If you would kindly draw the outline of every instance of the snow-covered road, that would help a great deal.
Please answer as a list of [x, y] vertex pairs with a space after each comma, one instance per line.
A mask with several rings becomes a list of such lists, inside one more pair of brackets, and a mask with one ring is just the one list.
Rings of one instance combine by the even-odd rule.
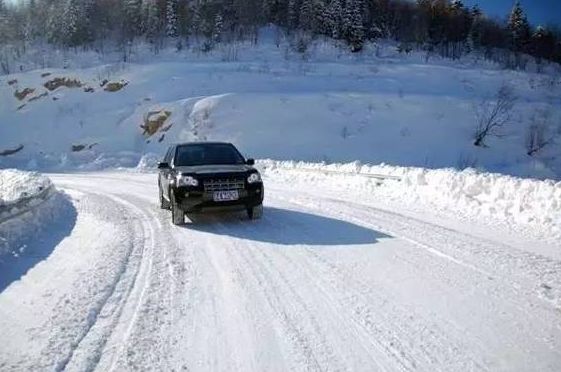
[[252, 222], [236, 215], [200, 217], [186, 228], [171, 225], [168, 213], [157, 208], [155, 174], [107, 173], [52, 175], [55, 185], [68, 194], [73, 210], [26, 250], [29, 257], [21, 258], [28, 274], [0, 285], [0, 371], [58, 370], [89, 371], [157, 370], [222, 371], [348, 370], [359, 371], [465, 371], [472, 370], [561, 371], [561, 261], [558, 255], [540, 254], [539, 242], [495, 238], [493, 228], [474, 227], [382, 209], [361, 197], [328, 195], [311, 187], [303, 189], [266, 179], [266, 206], [263, 220]]

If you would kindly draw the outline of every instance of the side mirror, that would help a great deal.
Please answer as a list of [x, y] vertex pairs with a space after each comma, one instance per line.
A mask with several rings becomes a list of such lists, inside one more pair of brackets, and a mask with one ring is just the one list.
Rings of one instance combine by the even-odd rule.
[[247, 159], [246, 162], [246, 164], [251, 166], [255, 165], [255, 160], [250, 158], [251, 159]]
[[169, 163], [165, 162], [161, 162], [159, 163], [158, 164], [158, 169], [168, 169], [170, 168]]

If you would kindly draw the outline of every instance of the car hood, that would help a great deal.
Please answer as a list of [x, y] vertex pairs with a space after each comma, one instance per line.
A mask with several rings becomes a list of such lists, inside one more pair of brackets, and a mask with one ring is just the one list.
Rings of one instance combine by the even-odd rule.
[[253, 167], [243, 164], [239, 165], [212, 165], [190, 166], [182, 166], [176, 167], [177, 172], [182, 173], [194, 174], [199, 175], [206, 175], [228, 173], [246, 173], [249, 171], [254, 169]]

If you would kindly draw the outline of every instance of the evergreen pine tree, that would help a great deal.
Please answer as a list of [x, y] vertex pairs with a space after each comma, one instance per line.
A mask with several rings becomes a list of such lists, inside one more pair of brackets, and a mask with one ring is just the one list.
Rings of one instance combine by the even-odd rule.
[[519, 1], [516, 1], [509, 18], [508, 25], [508, 29], [510, 34], [511, 44], [511, 49], [515, 52], [523, 52], [525, 49], [529, 41], [531, 32], [529, 23]]
[[7, 18], [5, 12], [6, 14], [6, 8], [3, 0], [0, 0], [0, 22], [5, 22]]
[[193, 35], [198, 35], [202, 33], [202, 27], [203, 21], [201, 15], [200, 6], [195, 6], [193, 9], [193, 14], [190, 33], [195, 34]]
[[63, 19], [64, 9], [62, 5], [61, 1], [53, 1], [48, 8], [48, 14], [46, 28], [46, 32], [47, 40], [52, 43], [55, 44], [64, 42], [64, 28]]
[[303, 0], [300, 7], [299, 22], [299, 26], [302, 30], [309, 31], [314, 30], [315, 26], [315, 20], [314, 5], [313, 0]]
[[299, 0], [289, 0], [288, 5], [288, 24], [289, 30], [295, 30], [299, 27], [300, 23], [300, 5], [301, 1]]
[[177, 0], [166, 0], [166, 32], [167, 36], [172, 37], [178, 37], [178, 15], [177, 17], [178, 5]]
[[143, 28], [142, 15], [142, 0], [125, 0], [124, 5], [125, 21], [124, 19], [126, 36], [132, 38], [141, 34]]
[[221, 38], [223, 30], [223, 18], [221, 14], [217, 14], [215, 17], [212, 39], [214, 43], [217, 43], [221, 41]]
[[327, 19], [328, 15], [328, 9], [327, 4], [323, 1], [319, 0], [314, 3], [314, 32], [325, 35], [329, 35], [329, 30], [330, 30]]
[[90, 20], [88, 15], [89, 11], [89, 2], [78, 0], [67, 0], [62, 19], [63, 41], [66, 45], [74, 47], [85, 44], [91, 40]]
[[144, 25], [145, 33], [148, 39], [153, 43], [159, 35], [161, 30], [161, 27], [159, 9], [156, 0], [148, 0], [144, 6]]
[[345, 14], [343, 21], [343, 30], [345, 38], [349, 44], [352, 52], [358, 52], [362, 50], [364, 43], [364, 28], [362, 18], [362, 0], [348, 0], [346, 5]]
[[28, 10], [26, 20], [26, 33], [25, 37], [26, 41], [30, 41], [39, 35], [38, 26], [38, 18], [36, 0], [30, 0], [28, 6]]
[[460, 0], [453, 0], [450, 4], [450, 8], [455, 11], [458, 11], [464, 9], [464, 5], [462, 1]]
[[63, 18], [63, 22], [64, 32], [63, 37], [64, 43], [70, 46], [74, 46], [79, 45], [79, 24], [78, 26], [79, 18], [78, 9], [75, 0], [68, 0], [64, 11]]
[[7, 11], [3, 2], [3, 0], [0, 0], [0, 44], [5, 43], [8, 41], [8, 25], [7, 18], [8, 20], [6, 13]]
[[275, 0], [263, 0], [262, 3], [262, 12], [265, 20], [268, 22], [274, 23], [279, 21], [277, 18], [277, 1]]
[[177, 7], [177, 22], [178, 34], [185, 37], [189, 36], [191, 33], [192, 24], [193, 20], [193, 14], [192, 9], [189, 5], [189, 2], [186, 0], [178, 0]]
[[343, 37], [343, 8], [341, 0], [332, 0], [327, 8], [326, 15], [326, 22], [327, 22], [330, 34], [329, 36], [333, 37], [335, 39], [339, 39]]
[[532, 36], [530, 46], [531, 44], [530, 50], [540, 64], [542, 59], [552, 59], [555, 49], [555, 38], [552, 32], [542, 26], [538, 26]]
[[478, 5], [474, 5], [471, 10], [471, 14], [473, 18], [478, 18], [482, 16], [483, 14], [479, 6]]
[[474, 6], [470, 11], [470, 16], [472, 21], [468, 36], [468, 48], [472, 51], [481, 48], [482, 44], [483, 22], [483, 18], [482, 13], [478, 6]]

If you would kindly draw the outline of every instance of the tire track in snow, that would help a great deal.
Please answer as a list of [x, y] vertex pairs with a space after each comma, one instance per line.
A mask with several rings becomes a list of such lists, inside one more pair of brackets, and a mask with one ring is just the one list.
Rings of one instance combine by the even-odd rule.
[[[372, 364], [377, 366], [379, 370], [386, 371], [395, 371], [398, 366], [400, 370], [406, 370], [400, 360], [388, 360], [387, 354], [382, 346], [375, 341], [366, 337], [359, 331], [363, 328], [356, 327], [356, 323], [350, 322], [348, 318], [341, 316], [342, 313], [333, 314], [330, 309], [337, 304], [331, 300], [332, 296], [327, 296], [327, 292], [321, 290], [329, 301], [322, 300], [324, 306], [320, 309], [314, 309], [309, 307], [304, 301], [304, 297], [298, 295], [295, 285], [290, 282], [286, 273], [289, 266], [284, 266], [280, 268], [274, 263], [270, 256], [265, 254], [262, 249], [256, 248], [252, 250], [254, 254], [253, 259], [257, 254], [261, 256], [264, 262], [260, 264], [261, 269], [269, 277], [278, 276], [281, 283], [291, 291], [298, 300], [300, 306], [304, 309], [302, 313], [311, 315], [321, 313], [323, 318], [329, 313], [333, 320], [332, 325], [333, 328], [341, 328], [340, 324], [345, 324], [345, 332], [351, 332], [356, 337], [353, 341], [361, 340], [365, 353], [369, 354], [370, 360]], [[323, 370], [331, 368], [333, 362], [329, 360], [332, 356], [337, 355], [334, 351], [334, 347], [330, 346], [323, 354], [322, 357], [315, 357], [314, 360], [318, 361], [318, 370]], [[322, 335], [324, 339], [321, 343], [326, 344], [325, 330], [312, 318], [313, 329], [309, 334]], [[337, 360], [336, 365], [342, 366], [334, 370], [344, 370], [343, 364]], [[301, 282], [308, 286], [315, 281], [308, 277], [309, 281]], [[367, 345], [373, 346], [376, 350], [376, 353], [371, 353]], [[297, 267], [294, 262], [286, 260], [293, 267]], [[308, 323], [301, 320], [303, 324]], [[273, 267], [275, 274], [272, 274]], [[318, 305], [317, 301], [314, 305]]]
[[[99, 308], [89, 315], [90, 321], [87, 328], [81, 337], [76, 341], [70, 354], [63, 364], [59, 364], [57, 370], [79, 370], [92, 371], [96, 368], [106, 344], [119, 320], [122, 316], [122, 311], [129, 300], [142, 275], [143, 262], [146, 257], [146, 243], [147, 237], [143, 236], [139, 241], [143, 241], [143, 244], [132, 244], [132, 248], [127, 255], [127, 260], [118, 272], [116, 280], [107, 293]], [[135, 221], [134, 226], [141, 226], [134, 234], [141, 234], [151, 230], [146, 229], [146, 220], [135, 206], [123, 199], [110, 195], [91, 192], [81, 188], [80, 192], [111, 200], [116, 205], [123, 207], [123, 211], [132, 212], [136, 216], [128, 220]], [[141, 259], [131, 267], [130, 256]], [[79, 360], [73, 360], [74, 356], [79, 355]], [[129, 268], [133, 273], [125, 275]], [[99, 321], [101, 314], [103, 320], [102, 325]], [[95, 336], [91, 331], [95, 329]]]
[[[434, 365], [445, 365], [443, 360], [433, 359], [443, 354], [449, 358], [447, 362], [454, 361], [463, 367], [470, 366], [470, 370], [482, 369], [471, 356], [463, 357], [459, 340], [452, 340], [435, 323], [423, 318], [410, 309], [400, 307], [398, 301], [387, 293], [380, 292], [380, 288], [371, 283], [364, 283], [352, 273], [344, 272], [338, 267], [322, 259], [317, 250], [311, 247], [303, 247], [289, 251], [282, 249], [275, 250], [278, 256], [282, 256], [286, 262], [282, 267], [287, 268], [293, 267], [295, 273], [305, 273], [306, 277], [297, 282], [312, 284], [329, 299], [329, 304], [338, 308], [339, 319], [336, 320], [359, 329], [378, 351], [377, 358], [382, 359], [388, 356], [393, 356], [384, 366], [389, 370], [434, 369]], [[431, 338], [431, 342], [423, 340], [426, 344], [419, 347], [413, 343], [413, 336], [419, 335], [419, 329], [429, 330], [417, 340]], [[274, 267], [278, 259], [268, 261], [267, 267]], [[443, 345], [453, 349], [451, 353], [442, 352]], [[279, 231], [292, 229], [290, 225], [279, 227]], [[417, 352], [425, 347], [421, 354]], [[388, 304], [394, 304], [390, 309]], [[263, 251], [258, 252], [265, 255]], [[378, 304], [373, 306], [368, 304]]]
[[[482, 238], [471, 236], [464, 233], [396, 213], [361, 204], [330, 198], [316, 198], [315, 202], [305, 196], [290, 199], [280, 198], [287, 202], [315, 209], [324, 213], [328, 211], [333, 215], [345, 216], [347, 220], [371, 227], [410, 242], [438, 257], [470, 269], [484, 276], [502, 280], [510, 285], [516, 291], [524, 290], [524, 295], [530, 295], [561, 310], [561, 261], [524, 251]], [[560, 304], [544, 299], [542, 295], [544, 287], [553, 288], [554, 292], [559, 294]], [[353, 207], [353, 214], [343, 212], [349, 207]], [[325, 209], [325, 204], [332, 204]], [[522, 281], [521, 276], [526, 277]], [[426, 231], [432, 232], [427, 235]]]
[[[414, 308], [406, 307], [397, 300], [374, 284], [364, 282], [351, 272], [346, 271], [321, 257], [319, 253], [308, 247], [305, 252], [299, 256], [305, 261], [306, 265], [295, 259], [292, 264], [301, 266], [302, 270], [310, 271], [309, 267], [314, 267], [317, 271], [311, 274], [315, 277], [327, 281], [338, 296], [334, 296], [339, 304], [341, 311], [345, 313], [364, 329], [371, 339], [378, 339], [381, 334], [386, 343], [385, 347], [390, 354], [401, 360], [407, 370], [472, 370], [486, 370], [471, 353], [467, 353], [461, 340], [461, 336], [459, 332], [453, 335], [450, 331], [453, 327], [448, 328], [446, 333], [442, 328], [443, 322], [439, 324], [418, 314]], [[379, 304], [379, 308], [370, 304]]]
[[[424, 308], [394, 292], [400, 285], [387, 281], [373, 282], [375, 265], [364, 263], [354, 266], [339, 258], [369, 258], [352, 253], [337, 255], [324, 247], [275, 244], [275, 236], [296, 232], [312, 233], [298, 225], [307, 221], [267, 217], [258, 222], [225, 222], [220, 218], [211, 218], [212, 225], [182, 229], [171, 226], [166, 212], [157, 212], [154, 176], [127, 174], [107, 177], [65, 176], [74, 187], [100, 191], [102, 198], [115, 198], [111, 204], [132, 220], [122, 222], [137, 235], [139, 254], [132, 253], [127, 264], [130, 270], [139, 265], [136, 279], [127, 294], [117, 289], [98, 313], [90, 329], [75, 348], [66, 369], [76, 370], [85, 365], [98, 370], [186, 369], [199, 370], [267, 370], [284, 369], [311, 370], [459, 370], [498, 369], [500, 358], [485, 349], [493, 339], [476, 340], [483, 331], [472, 334], [449, 313], [440, 314], [432, 304]], [[443, 293], [452, 304], [459, 305], [463, 297], [454, 292], [472, 292], [498, 311], [514, 310], [513, 315], [494, 315], [492, 321], [512, 320], [513, 332], [503, 335], [508, 344], [499, 350], [543, 347], [539, 355], [518, 357], [537, 367], [555, 366], [555, 359], [537, 363], [539, 358], [553, 358], [560, 353], [554, 349], [559, 343], [553, 328], [548, 333], [547, 321], [553, 319], [551, 306], [536, 300], [535, 283], [543, 278], [555, 288], [557, 267], [548, 259], [543, 260], [491, 242], [369, 206], [321, 197], [308, 198], [297, 190], [284, 192], [272, 189], [267, 200], [281, 207], [330, 216], [398, 236], [398, 249], [378, 261], [397, 270], [419, 276], [422, 284], [434, 289], [448, 287]], [[523, 311], [531, 312], [532, 325], [522, 323], [518, 331], [516, 321], [524, 322]], [[93, 177], [105, 180], [104, 184], [91, 186]], [[118, 285], [130, 284], [130, 278], [122, 276]], [[506, 267], [492, 265], [497, 256]], [[529, 341], [516, 339], [516, 334], [527, 336]], [[397, 248], [382, 241], [382, 247]], [[302, 236], [303, 243], [314, 240]]]
[[131, 368], [139, 369], [147, 363], [165, 369], [167, 364], [167, 350], [169, 343], [170, 329], [174, 313], [177, 277], [173, 272], [173, 266], [170, 260], [169, 250], [176, 246], [166, 237], [169, 236], [169, 226], [161, 221], [161, 215], [157, 211], [155, 203], [148, 204], [142, 199], [122, 194], [115, 198], [123, 200], [139, 213], [145, 223], [144, 228], [148, 233], [148, 248], [143, 256], [147, 261], [147, 268], [144, 274], [138, 294], [126, 317], [127, 326], [123, 331], [123, 336], [112, 341], [115, 345], [112, 358], [104, 364], [103, 370], [121, 370], [124, 364]]
[[[121, 291], [123, 277], [130, 266], [135, 266], [131, 262], [131, 258], [136, 246], [132, 240], [127, 238], [131, 236], [129, 232], [125, 236], [118, 236], [117, 239], [126, 239], [119, 242], [124, 250], [119, 254], [111, 254], [105, 251], [100, 255], [106, 259], [92, 263], [96, 269], [85, 274], [82, 282], [73, 283], [73, 287], [78, 287], [76, 291], [63, 296], [58, 303], [59, 310], [50, 318], [44, 328], [49, 330], [50, 335], [47, 347], [41, 351], [42, 358], [53, 364], [52, 368], [59, 371], [68, 369], [74, 356], [97, 323], [104, 310], [109, 307], [117, 292]], [[106, 198], [97, 194], [79, 192], [80, 196], [77, 202], [73, 197], [76, 208], [80, 213], [80, 218], [77, 222], [79, 228], [85, 223], [81, 217], [85, 215], [94, 215], [102, 221], [110, 221], [110, 214], [127, 214], [121, 205], [112, 205], [107, 209], [113, 212], [98, 214], [103, 208]], [[118, 231], [129, 231], [133, 226], [126, 224], [116, 224]], [[94, 286], [83, 288], [83, 283], [95, 283], [98, 279], [102, 280]], [[25, 365], [33, 362], [29, 360], [22, 363]], [[82, 315], [85, 310], [86, 316]], [[37, 367], [28, 366], [32, 369]], [[108, 277], [110, 281], [106, 282]]]
[[[115, 288], [121, 283], [117, 283], [104, 302], [102, 307], [95, 313], [87, 330], [74, 346], [71, 354], [64, 362], [60, 369], [92, 371], [97, 368], [98, 364], [103, 356], [104, 370], [112, 370], [123, 356], [123, 351], [128, 347], [130, 338], [140, 313], [140, 309], [144, 304], [147, 290], [152, 287], [153, 275], [152, 277], [155, 246], [156, 231], [164, 227], [160, 219], [150, 207], [146, 209], [145, 202], [142, 203], [143, 207], [138, 207], [138, 200], [126, 200], [131, 198], [125, 195], [125, 198], [108, 192], [91, 191], [91, 184], [71, 183], [73, 187], [77, 187], [84, 193], [111, 200], [115, 205], [119, 205], [136, 217], [132, 219], [140, 228], [134, 233], [142, 236], [142, 244], [133, 244], [138, 252], [132, 256], [139, 259], [138, 268], [127, 290], [121, 290], [115, 297]], [[167, 271], [173, 278], [172, 271], [166, 251], [164, 249], [163, 256]], [[114, 345], [106, 347], [111, 337], [121, 332], [122, 336], [118, 341], [112, 340]], [[99, 315], [105, 310], [102, 325], [98, 321]], [[166, 280], [167, 293], [171, 293], [174, 289], [173, 285], [169, 287]], [[123, 329], [123, 318], [126, 318], [127, 329]], [[73, 361], [74, 354], [81, 354], [79, 358]], [[128, 314], [122, 314], [125, 308], [129, 308]], [[111, 360], [107, 366], [107, 360], [110, 355]], [[85, 339], [87, 346], [81, 345]], [[124, 273], [120, 273], [120, 280]], [[90, 332], [93, 328], [97, 332]], [[120, 292], [125, 292], [124, 297]], [[162, 345], [163, 341], [157, 344]], [[169, 300], [169, 304], [174, 300]]]
[[[256, 257], [248, 257], [243, 250], [238, 248], [237, 251], [244, 264], [250, 271], [254, 283], [260, 288], [260, 292], [269, 307], [272, 311], [276, 320], [280, 323], [289, 340], [292, 347], [292, 353], [295, 357], [297, 363], [306, 370], [321, 371], [320, 359], [316, 354], [321, 352], [317, 347], [324, 343], [315, 344], [309, 337], [320, 338], [322, 333], [311, 335], [309, 331], [305, 331], [307, 322], [312, 323], [314, 328], [318, 328], [312, 319], [307, 319], [306, 322], [302, 319], [298, 319], [297, 316], [302, 317], [302, 312], [294, 316], [287, 307], [293, 308], [302, 306], [302, 300], [298, 298], [293, 289], [289, 287], [285, 290], [283, 290], [269, 269], [254, 259]], [[306, 312], [306, 316], [311, 315]]]
[[[517, 315], [502, 312], [497, 318], [505, 317], [513, 326], [514, 334], [526, 335], [526, 337], [534, 338], [536, 343], [545, 342], [554, 350], [558, 348], [559, 341], [554, 335], [555, 329], [550, 322], [552, 316], [559, 318], [559, 314], [551, 314], [557, 310], [545, 307], [531, 286], [526, 283], [515, 280], [511, 280], [512, 276], [507, 274], [494, 272], [490, 278], [486, 272], [477, 268], [473, 269], [471, 264], [460, 264], [460, 268], [467, 269], [468, 276], [461, 277], [457, 270], [452, 270], [448, 268], [444, 270], [425, 270], [426, 276], [434, 278], [435, 283], [449, 283], [460, 291], [472, 292], [474, 284], [480, 283], [478, 286], [490, 303], [497, 307], [509, 304], [512, 309], [516, 309]], [[440, 254], [435, 255], [434, 251], [451, 250], [450, 245], [458, 250], [463, 249], [470, 250], [469, 243], [460, 239], [468, 239], [466, 234], [459, 234], [460, 244], [453, 246], [456, 242], [447, 235], [442, 236], [448, 229], [415, 220], [411, 221], [406, 217], [367, 206], [360, 208], [357, 204], [336, 200], [319, 198], [315, 200], [322, 205], [318, 207], [308, 198], [292, 198], [288, 200], [282, 196], [279, 200], [308, 209], [315, 209], [323, 214], [342, 217], [346, 220], [370, 227], [394, 236], [415, 236], [415, 239], [406, 240], [426, 239], [430, 242], [431, 246], [421, 242], [411, 242], [431, 255], [440, 258], [440, 260], [421, 259], [415, 262], [416, 254], [410, 251], [407, 256], [401, 255], [401, 259], [405, 261], [414, 262], [413, 266], [418, 268], [427, 265], [433, 265], [438, 261], [454, 265], [456, 260], [450, 260]], [[523, 322], [524, 314], [541, 313], [531, 324]], [[519, 351], [526, 353], [528, 360], [536, 359], [536, 354], [523, 349]], [[542, 304], [537, 303], [528, 302], [532, 297]], [[523, 337], [518, 335], [520, 344], [523, 344]], [[346, 212], [350, 207], [354, 210], [352, 214]], [[478, 238], [471, 237], [477, 246]], [[450, 275], [458, 278], [451, 282]], [[417, 228], [417, 224], [423, 224], [422, 228]], [[458, 329], [456, 333], [461, 334], [462, 330]], [[485, 354], [486, 350], [482, 350], [481, 355]], [[431, 249], [425, 251], [425, 246]], [[442, 239], [442, 244], [437, 240]], [[273, 197], [278, 198], [278, 194]], [[399, 234], [394, 233], [399, 230]], [[455, 250], [450, 253], [454, 254]]]

